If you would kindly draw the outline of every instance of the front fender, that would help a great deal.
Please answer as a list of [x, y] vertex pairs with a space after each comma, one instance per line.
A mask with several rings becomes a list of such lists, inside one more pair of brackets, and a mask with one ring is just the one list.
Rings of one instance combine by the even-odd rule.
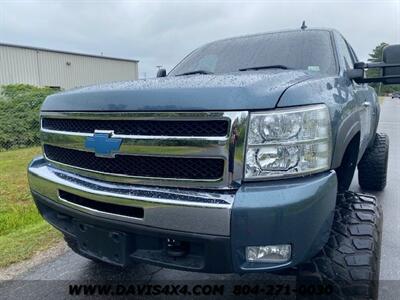
[[359, 111], [357, 111], [347, 116], [338, 127], [337, 133], [336, 140], [337, 141], [333, 150], [332, 164], [332, 168], [336, 168], [340, 166], [344, 155], [347, 148], [353, 138], [361, 131], [361, 127]]

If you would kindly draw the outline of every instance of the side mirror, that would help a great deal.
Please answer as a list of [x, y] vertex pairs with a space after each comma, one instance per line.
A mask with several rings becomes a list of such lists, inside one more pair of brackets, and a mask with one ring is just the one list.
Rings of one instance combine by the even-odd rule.
[[[384, 84], [396, 84], [400, 83], [400, 45], [389, 45], [383, 49], [383, 62], [388, 65], [399, 65], [396, 67], [391, 67], [389, 66], [383, 67], [382, 74], [383, 77], [390, 77], [385, 80]], [[390, 78], [393, 76], [397, 76], [399, 78]]]
[[355, 80], [356, 82], [360, 79], [364, 78], [364, 69], [360, 68], [356, 68], [356, 67], [357, 62], [354, 67], [354, 69], [350, 69], [346, 71], [348, 77], [351, 79]]
[[[372, 63], [368, 63], [360, 62], [354, 64], [354, 70], [349, 70], [348, 74], [349, 78], [353, 79], [358, 83], [367, 83], [380, 82], [384, 84], [400, 84], [400, 44], [398, 45], [394, 45], [386, 46], [383, 50], [383, 62]], [[382, 76], [378, 77], [364, 78], [365, 70], [370, 68], [378, 68], [382, 69]]]
[[166, 74], [166, 69], [162, 68], [160, 68], [157, 72], [157, 77], [166, 77], [167, 73]]

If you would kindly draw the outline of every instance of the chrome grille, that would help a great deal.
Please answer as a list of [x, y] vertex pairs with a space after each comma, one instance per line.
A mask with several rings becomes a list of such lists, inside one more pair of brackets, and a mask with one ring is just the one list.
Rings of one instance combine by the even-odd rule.
[[130, 135], [166, 136], [226, 136], [228, 132], [228, 126], [229, 124], [227, 120], [197, 121], [193, 120], [177, 121], [138, 120], [92, 120], [70, 119], [61, 119], [43, 118], [42, 125], [44, 129], [60, 131], [88, 133], [92, 133], [96, 130], [113, 130], [115, 134]]
[[95, 157], [94, 153], [58, 147], [50, 145], [44, 145], [44, 153], [50, 160], [76, 167], [107, 173], [143, 177], [153, 177], [183, 179], [208, 179], [213, 180], [222, 178], [224, 169], [224, 161], [221, 159], [197, 158], [163, 157], [136, 156], [132, 155], [117, 155], [111, 161], [109, 158]]
[[[201, 112], [117, 113], [42, 112], [42, 122], [41, 133], [43, 149], [46, 159], [58, 167], [86, 176], [107, 181], [147, 185], [196, 188], [227, 189], [236, 188], [241, 182], [243, 170], [244, 145], [247, 123], [248, 112]], [[86, 149], [85, 144], [86, 139], [93, 136], [94, 132], [100, 130], [107, 130], [111, 132], [111, 136], [122, 139], [122, 143], [114, 158], [105, 158], [94, 156], [94, 149]], [[160, 124], [170, 124], [164, 127]]]

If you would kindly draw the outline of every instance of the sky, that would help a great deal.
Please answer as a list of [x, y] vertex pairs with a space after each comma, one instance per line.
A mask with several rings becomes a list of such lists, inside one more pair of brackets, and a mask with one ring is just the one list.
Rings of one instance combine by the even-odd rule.
[[139, 78], [155, 77], [157, 66], [161, 65], [169, 70], [191, 51], [205, 43], [227, 37], [278, 30], [299, 28], [304, 19], [309, 27], [326, 27], [338, 29], [353, 47], [361, 60], [366, 60], [372, 49], [382, 41], [391, 44], [400, 43], [400, 0], [382, 0], [370, 1], [366, 0], [304, 1], [188, 1], [108, 1], [104, 0], [90, 1], [78, 1], [74, 0], [64, 1], [53, 0], [41, 1], [0, 0], [0, 42], [86, 53], [135, 59], [139, 60]]

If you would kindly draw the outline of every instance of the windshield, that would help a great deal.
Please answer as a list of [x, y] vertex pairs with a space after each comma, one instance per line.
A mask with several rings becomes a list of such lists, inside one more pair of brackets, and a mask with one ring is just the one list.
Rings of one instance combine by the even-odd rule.
[[329, 32], [320, 30], [307, 30], [305, 31], [294, 31], [262, 34], [258, 35], [228, 39], [214, 42], [206, 45], [196, 50], [189, 55], [172, 70], [169, 75], [175, 75], [194, 72], [201, 70], [205, 75], [205, 72], [219, 74], [239, 71], [241, 69], [245, 69], [269, 66], [284, 66], [288, 68], [299, 69], [332, 74], [336, 74], [336, 66]]

